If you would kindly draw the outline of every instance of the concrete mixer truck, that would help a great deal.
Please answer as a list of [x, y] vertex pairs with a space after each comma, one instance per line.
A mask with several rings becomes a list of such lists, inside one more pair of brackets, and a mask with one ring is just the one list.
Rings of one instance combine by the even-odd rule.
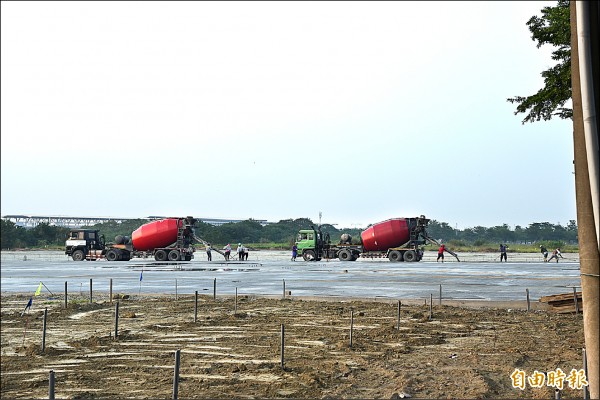
[[[439, 243], [428, 236], [426, 229], [429, 221], [425, 216], [411, 218], [396, 218], [377, 223], [362, 231], [360, 237], [360, 244], [352, 244], [352, 237], [347, 234], [342, 234], [339, 243], [333, 245], [328, 234], [323, 235], [320, 229], [311, 228], [307, 230], [300, 230], [297, 237], [296, 245], [298, 249], [298, 254], [302, 256], [305, 261], [318, 261], [324, 258], [329, 259], [339, 259], [343, 261], [355, 261], [358, 257], [369, 258], [387, 258], [393, 262], [417, 262], [422, 259], [423, 253], [422, 246], [428, 242]], [[458, 258], [453, 252], [446, 250], [451, 254]]]
[[150, 222], [141, 226], [132, 233], [131, 238], [120, 236], [115, 237], [115, 243], [106, 244], [103, 237], [98, 230], [80, 229], [71, 230], [65, 244], [65, 254], [71, 257], [75, 261], [105, 259], [109, 261], [128, 261], [133, 258], [142, 258], [153, 257], [157, 261], [191, 261], [194, 251], [193, 240], [198, 238], [194, 237], [193, 227], [195, 220], [192, 216], [184, 218], [168, 218]]

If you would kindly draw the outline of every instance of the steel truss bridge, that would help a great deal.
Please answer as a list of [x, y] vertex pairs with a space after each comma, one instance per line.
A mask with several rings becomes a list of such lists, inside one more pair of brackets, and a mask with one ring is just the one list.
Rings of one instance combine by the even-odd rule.
[[[130, 220], [139, 219], [151, 221], [166, 218], [168, 218], [163, 216], [152, 216], [141, 218], [127, 218], [105, 217], [80, 217], [58, 216], [44, 216], [22, 215], [4, 215], [1, 219], [12, 222], [16, 225], [27, 228], [33, 228], [42, 223], [54, 226], [58, 226], [72, 228], [78, 228], [84, 226], [90, 226], [113, 221], [120, 223]], [[195, 218], [198, 220], [216, 226], [222, 225], [228, 223], [235, 223], [245, 221], [243, 220], [207, 218], [206, 218]], [[265, 220], [254, 220], [264, 226], [270, 223]]]

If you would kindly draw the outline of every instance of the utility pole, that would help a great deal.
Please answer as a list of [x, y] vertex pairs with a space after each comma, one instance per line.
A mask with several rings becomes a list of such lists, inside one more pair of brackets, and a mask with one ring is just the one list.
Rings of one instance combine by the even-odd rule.
[[[594, 167], [589, 165], [587, 154], [588, 147], [597, 152], [597, 148], [593, 149], [593, 144], [586, 140], [585, 124], [584, 111], [592, 109], [593, 115], [597, 116], [597, 104], [592, 106], [582, 97], [582, 87], [598, 87], [598, 82], [588, 82], [589, 75], [583, 73], [586, 67], [585, 52], [591, 53], [591, 58], [598, 58], [598, 37], [589, 33], [598, 30], [598, 3], [589, 1], [570, 1], [571, 50], [571, 70], [572, 90], [574, 157], [576, 200], [582, 293], [584, 332], [588, 371], [587, 378], [589, 385], [590, 398], [600, 398], [599, 339], [599, 291], [600, 253], [598, 239], [598, 223], [595, 219], [591, 187], [599, 182], [591, 182], [590, 175]], [[594, 93], [596, 102], [600, 101], [597, 88]], [[587, 42], [587, 48], [582, 47], [581, 52], [578, 44]], [[591, 81], [599, 79], [597, 73], [591, 77]], [[597, 137], [597, 127], [595, 132], [591, 133]], [[577, 25], [582, 21], [582, 26]], [[584, 58], [579, 57], [583, 54]]]

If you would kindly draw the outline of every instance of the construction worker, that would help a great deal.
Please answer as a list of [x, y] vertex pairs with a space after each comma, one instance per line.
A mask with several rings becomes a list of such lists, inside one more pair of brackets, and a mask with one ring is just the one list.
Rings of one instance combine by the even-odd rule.
[[212, 248], [210, 243], [207, 243], [206, 247], [206, 251], [208, 259], [208, 261], [212, 261], [212, 256], [211, 254]]
[[231, 246], [232, 245], [228, 244], [222, 249], [226, 251], [224, 251], [225, 259], [227, 261], [229, 261], [231, 250]]
[[238, 243], [237, 251], [238, 255], [238, 259], [239, 261], [243, 261], [244, 259], [244, 249], [241, 243]]
[[552, 255], [548, 261], [549, 262], [553, 260], [554, 259], [556, 259], [557, 264], [558, 262], [558, 258], [564, 258], [561, 253], [559, 247], [552, 252]]
[[438, 256], [436, 261], [439, 262], [440, 258], [442, 259], [442, 264], [444, 261], [444, 254], [443, 254], [446, 249], [444, 244], [442, 244], [438, 250]]
[[540, 245], [540, 250], [544, 257], [544, 262], [547, 262], [548, 260], [548, 251], [546, 247], [542, 245]]
[[507, 251], [508, 247], [504, 244], [500, 244], [500, 263], [504, 259], [505, 262], [507, 262]]

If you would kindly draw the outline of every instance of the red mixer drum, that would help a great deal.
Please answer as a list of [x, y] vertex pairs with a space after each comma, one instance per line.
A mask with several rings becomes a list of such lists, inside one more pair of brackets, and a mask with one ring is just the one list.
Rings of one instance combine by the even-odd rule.
[[184, 222], [180, 220], [171, 218], [151, 222], [143, 225], [132, 233], [132, 242], [135, 249], [142, 251], [147, 251], [168, 246], [177, 241], [177, 237], [178, 227]]
[[408, 224], [406, 218], [395, 218], [374, 224], [362, 232], [361, 235], [362, 240], [365, 251], [383, 251], [391, 248], [400, 246], [409, 241], [410, 237]]

